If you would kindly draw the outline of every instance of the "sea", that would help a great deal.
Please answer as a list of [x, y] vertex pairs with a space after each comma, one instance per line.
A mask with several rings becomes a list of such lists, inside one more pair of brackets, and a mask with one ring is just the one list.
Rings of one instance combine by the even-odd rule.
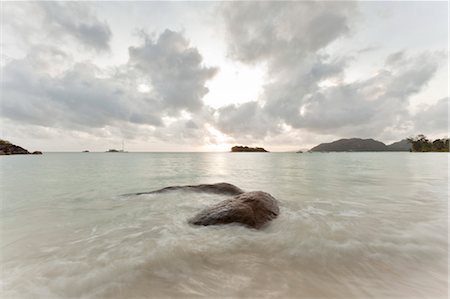
[[[449, 155], [445, 153], [201, 153], [131, 153], [46, 153], [42, 155], [6, 156], [0, 158], [1, 177], [0, 244], [1, 267], [0, 298], [313, 298], [448, 298], [448, 239]], [[177, 191], [155, 194], [124, 196], [124, 194], [149, 191], [169, 186], [214, 183], [231, 183], [247, 191], [261, 190], [272, 194], [280, 203], [280, 216], [259, 230], [235, 224], [212, 226], [192, 226], [186, 221], [202, 209], [227, 197], [222, 195]]]

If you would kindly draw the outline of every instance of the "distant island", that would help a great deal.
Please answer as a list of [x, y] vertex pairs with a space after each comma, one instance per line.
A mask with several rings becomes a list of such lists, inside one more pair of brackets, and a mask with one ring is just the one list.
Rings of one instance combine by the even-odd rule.
[[246, 146], [234, 146], [231, 148], [231, 152], [269, 152], [263, 148], [259, 147], [254, 147], [254, 148]]
[[0, 139], [0, 155], [19, 155], [30, 154], [39, 155], [43, 153], [40, 151], [29, 152], [29, 151], [19, 146], [15, 145], [8, 141]]
[[437, 139], [433, 141], [429, 140], [423, 135], [418, 135], [417, 137], [413, 138], [404, 139], [400, 141], [387, 145], [382, 142], [372, 139], [363, 139], [359, 138], [341, 139], [328, 143], [322, 143], [310, 149], [310, 152], [429, 152], [449, 152], [449, 138]]
[[105, 152], [107, 153], [127, 153], [127, 151], [114, 149], [109, 149], [109, 150]]
[[338, 140], [328, 143], [323, 143], [316, 146], [309, 150], [312, 152], [370, 152], [393, 151], [410, 151], [412, 146], [410, 142], [406, 139], [387, 145], [382, 142], [372, 139], [350, 138], [352, 139], [342, 139]]

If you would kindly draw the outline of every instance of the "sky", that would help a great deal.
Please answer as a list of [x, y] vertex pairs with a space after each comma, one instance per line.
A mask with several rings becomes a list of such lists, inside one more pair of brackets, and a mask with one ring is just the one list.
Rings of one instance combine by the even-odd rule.
[[262, 146], [270, 151], [293, 151], [342, 138], [372, 138], [389, 143], [420, 134], [435, 138], [448, 137], [449, 78], [448, 49], [448, 2], [436, 2], [196, 2], [9, 2], [1, 1], [1, 137], [30, 150], [53, 151], [103, 151], [113, 148], [121, 148], [123, 140], [127, 151], [228, 151], [232, 145]]

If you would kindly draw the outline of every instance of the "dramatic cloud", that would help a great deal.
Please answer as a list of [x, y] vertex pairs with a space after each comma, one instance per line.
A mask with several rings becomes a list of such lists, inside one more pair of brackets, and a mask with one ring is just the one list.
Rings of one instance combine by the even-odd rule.
[[294, 61], [298, 64], [310, 53], [314, 53], [345, 33], [349, 30], [348, 17], [356, 13], [354, 3], [312, 2], [246, 2], [234, 3], [230, 2], [223, 5], [222, 11], [225, 21], [229, 46], [229, 52], [232, 57], [241, 61], [257, 63], [263, 60], [269, 63], [271, 72], [278, 70], [282, 71], [285, 65]]
[[267, 130], [272, 130], [275, 132], [279, 131], [273, 124], [270, 116], [262, 112], [260, 107], [257, 102], [248, 102], [239, 106], [235, 105], [229, 105], [218, 109], [216, 113], [216, 126], [224, 133], [231, 136], [239, 137], [244, 140], [257, 139], [262, 139], [267, 134]]
[[394, 121], [397, 116], [407, 113], [408, 103], [408, 98], [421, 90], [431, 78], [437, 69], [438, 59], [432, 55], [422, 55], [409, 59], [404, 59], [400, 65], [387, 65], [378, 71], [376, 75], [366, 80], [320, 89], [313, 93], [307, 95], [301, 100], [301, 104], [295, 112], [283, 115], [287, 124], [299, 128], [307, 128], [319, 131], [335, 130], [344, 127], [350, 127], [354, 133], [376, 134]]
[[247, 2], [238, 4], [228, 3], [222, 8], [228, 35], [229, 56], [246, 64], [266, 64], [269, 81], [264, 87], [264, 92], [257, 102], [249, 102], [239, 106], [233, 105], [219, 109], [217, 117], [217, 126], [224, 132], [238, 139], [248, 135], [249, 141], [253, 138], [258, 139], [283, 132], [282, 128], [297, 129], [304, 129], [322, 134], [377, 137], [383, 135], [385, 131], [409, 122], [413, 118], [408, 114], [409, 98], [423, 89], [436, 72], [439, 62], [446, 58], [438, 53], [427, 53], [411, 56], [404, 52], [397, 52], [387, 57], [385, 65], [380, 67], [376, 73], [368, 78], [352, 82], [345, 82], [345, 72], [354, 57], [335, 51], [331, 54], [330, 47], [334, 41], [348, 37], [350, 24], [354, 21], [355, 10], [354, 3], [304, 2]]
[[53, 2], [44, 2], [39, 4], [41, 5], [45, 14], [45, 23], [49, 30], [48, 34], [63, 35], [68, 35], [84, 44], [99, 50], [105, 50], [110, 48], [108, 44], [111, 37], [111, 32], [107, 24], [103, 22], [101, 22], [86, 9], [86, 7], [74, 2], [67, 3]]
[[126, 121], [156, 125], [161, 125], [160, 117], [152, 107], [155, 101], [124, 84], [120, 81], [110, 77], [102, 78], [98, 76], [100, 71], [93, 64], [76, 64], [70, 69], [55, 78], [39, 71], [31, 61], [35, 59], [26, 58], [12, 61], [5, 66], [3, 71], [5, 78], [3, 85], [2, 117], [30, 124], [70, 128], [91, 127], [101, 127], [119, 121]]
[[109, 44], [112, 33], [107, 23], [100, 21], [84, 3], [74, 2], [24, 2], [22, 3], [7, 3], [3, 4], [5, 10], [3, 23], [8, 38], [10, 34], [20, 38], [27, 45], [39, 43], [61, 44], [67, 41], [71, 42], [76, 45], [79, 44], [84, 45], [85, 48], [100, 51], [109, 50]]
[[[205, 86], [206, 81], [214, 76], [216, 69], [202, 66], [202, 58], [196, 49], [190, 47], [188, 42], [181, 34], [167, 30], [158, 37], [156, 43], [147, 37], [143, 46], [130, 48], [130, 63], [119, 67], [113, 72], [107, 72], [90, 63], [77, 63], [53, 77], [39, 68], [49, 60], [54, 61], [60, 57], [66, 57], [62, 51], [53, 50], [40, 57], [40, 52], [31, 53], [23, 59], [12, 60], [3, 67], [4, 80], [3, 86], [2, 117], [35, 125], [82, 130], [112, 126], [124, 126], [120, 123], [129, 123], [162, 127], [166, 117], [180, 116], [182, 112], [195, 112], [200, 120], [206, 119], [210, 113], [206, 113], [201, 99], [208, 90]], [[142, 81], [151, 86], [150, 90], [143, 92], [138, 91]], [[186, 125], [187, 129], [194, 130], [198, 127], [192, 121]]]
[[[308, 99], [317, 89], [320, 81], [340, 76], [348, 60], [345, 56], [332, 58], [321, 50], [333, 41], [348, 33], [349, 27], [349, 16], [355, 14], [355, 9], [352, 3], [345, 4], [300, 2], [247, 2], [237, 4], [233, 3], [224, 4], [222, 8], [226, 26], [229, 51], [230, 57], [245, 63], [266, 65], [269, 81], [264, 88], [264, 93], [257, 103], [244, 104], [240, 107], [232, 106], [221, 109], [218, 124], [220, 128], [231, 134], [239, 134], [242, 124], [235, 121], [236, 117], [243, 118], [244, 113], [237, 110], [248, 110], [251, 106], [253, 115], [247, 115], [251, 120], [246, 122], [245, 133], [261, 138], [270, 131], [278, 132], [277, 128], [284, 123], [291, 125], [297, 125], [301, 106], [307, 103]], [[232, 112], [233, 117], [226, 116]]]
[[203, 106], [202, 98], [209, 91], [205, 86], [205, 82], [213, 77], [217, 73], [217, 68], [209, 68], [202, 66], [202, 58], [197, 49], [190, 47], [188, 42], [181, 34], [166, 29], [155, 42], [146, 36], [143, 46], [129, 48], [130, 64], [141, 73], [139, 74], [148, 80], [146, 83], [159, 95], [159, 100], [163, 109], [169, 109], [176, 112], [181, 109], [185, 109], [191, 112], [198, 112]]

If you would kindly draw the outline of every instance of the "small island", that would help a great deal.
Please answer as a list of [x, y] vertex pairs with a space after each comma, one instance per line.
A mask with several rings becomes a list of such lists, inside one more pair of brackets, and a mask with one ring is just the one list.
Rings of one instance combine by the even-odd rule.
[[0, 139], [0, 155], [23, 155], [27, 154], [40, 155], [43, 153], [40, 151], [29, 152], [29, 151], [19, 146], [15, 145], [8, 141]]
[[263, 148], [259, 147], [254, 147], [254, 148], [246, 146], [234, 146], [231, 148], [231, 152], [269, 152]]
[[120, 151], [115, 149], [114, 149], [110, 149], [107, 151], [105, 152], [112, 153], [116, 153]]

